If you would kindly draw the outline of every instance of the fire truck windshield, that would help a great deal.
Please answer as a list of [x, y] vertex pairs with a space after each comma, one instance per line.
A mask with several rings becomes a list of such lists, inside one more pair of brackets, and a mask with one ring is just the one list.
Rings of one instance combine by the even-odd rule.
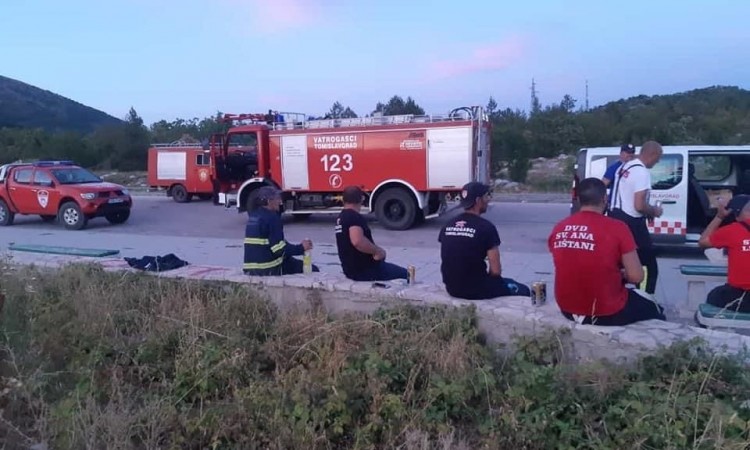
[[254, 133], [233, 133], [229, 135], [228, 139], [228, 143], [230, 147], [249, 147], [252, 149], [256, 149], [258, 140], [257, 138], [257, 134], [253, 132]]
[[59, 183], [64, 185], [71, 184], [96, 183], [102, 182], [102, 179], [91, 172], [83, 168], [65, 168], [63, 169], [51, 169], [52, 173]]

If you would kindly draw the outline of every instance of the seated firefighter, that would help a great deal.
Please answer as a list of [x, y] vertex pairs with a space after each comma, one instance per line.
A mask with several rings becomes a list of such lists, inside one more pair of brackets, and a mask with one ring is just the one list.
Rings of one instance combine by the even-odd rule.
[[344, 274], [347, 278], [356, 281], [387, 281], [397, 279], [408, 279], [407, 269], [385, 261], [386, 257], [386, 251], [375, 244], [366, 219], [360, 212], [365, 198], [364, 192], [358, 186], [351, 186], [344, 189], [342, 196], [344, 207], [338, 217], [334, 228], [338, 254]]
[[[750, 314], [750, 195], [738, 195], [730, 200], [726, 207], [719, 204], [717, 210], [717, 214], [704, 231], [699, 240], [699, 245], [704, 248], [712, 248], [727, 249], [728, 279], [726, 284], [716, 287], [708, 294], [707, 303], [717, 307]], [[729, 219], [729, 223], [722, 226], [725, 219]]]
[[555, 295], [557, 304], [564, 317], [577, 323], [607, 326], [619, 326], [650, 319], [666, 320], [663, 308], [650, 298], [649, 294], [633, 288], [626, 287], [626, 283], [640, 284], [644, 277], [644, 271], [638, 256], [635, 241], [629, 227], [621, 221], [604, 215], [607, 204], [607, 194], [605, 184], [599, 178], [588, 178], [580, 182], [577, 193], [580, 211], [560, 221], [553, 229], [548, 239], [548, 248], [552, 255], [555, 269]]
[[[496, 227], [489, 221], [480, 216], [487, 211], [491, 197], [489, 186], [476, 182], [471, 182], [464, 186], [461, 195], [460, 205], [465, 211], [441, 229], [438, 240], [441, 244], [441, 275], [447, 291], [451, 296], [471, 300], [480, 300], [512, 295], [530, 296], [530, 288], [509, 278], [502, 277], [499, 247], [501, 242]], [[485, 261], [489, 261], [489, 271]]]
[[[289, 243], [285, 240], [281, 218], [279, 213], [282, 199], [280, 191], [270, 186], [260, 187], [253, 210], [249, 212], [244, 241], [244, 261], [243, 270], [245, 274], [262, 276], [294, 274], [303, 273], [303, 261], [292, 257], [304, 254], [305, 250], [310, 250], [313, 246], [311, 240], [305, 240], [296, 245]], [[319, 268], [313, 265], [312, 270], [319, 273]]]

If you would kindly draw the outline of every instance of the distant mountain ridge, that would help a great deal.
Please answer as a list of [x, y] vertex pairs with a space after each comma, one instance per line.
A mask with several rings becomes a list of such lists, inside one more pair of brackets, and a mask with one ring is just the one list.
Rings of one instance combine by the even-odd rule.
[[74, 131], [82, 133], [90, 133], [100, 126], [105, 125], [115, 125], [123, 123], [120, 119], [52, 92], [0, 75], [0, 128], [6, 127], [15, 128], [42, 128], [48, 131]]

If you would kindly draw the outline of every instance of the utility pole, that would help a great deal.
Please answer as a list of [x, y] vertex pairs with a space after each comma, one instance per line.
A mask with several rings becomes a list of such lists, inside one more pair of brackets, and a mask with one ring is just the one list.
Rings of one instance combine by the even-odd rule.
[[536, 79], [532, 78], [531, 93], [531, 107], [530, 114], [535, 114], [540, 109], [540, 105], [538, 99], [535, 80]]
[[585, 89], [585, 110], [588, 111], [589, 109], [589, 91], [588, 80], [586, 80]]

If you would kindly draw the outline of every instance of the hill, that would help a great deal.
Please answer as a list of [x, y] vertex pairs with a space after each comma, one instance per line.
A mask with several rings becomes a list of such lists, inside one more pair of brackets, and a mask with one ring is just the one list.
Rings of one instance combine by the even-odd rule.
[[0, 76], [0, 128], [6, 127], [17, 128], [42, 128], [48, 131], [73, 131], [83, 133], [91, 132], [101, 125], [120, 125], [122, 121], [101, 111], [84, 105], [54, 93], [4, 76]]
[[673, 94], [648, 96], [644, 95], [613, 101], [599, 107], [581, 113], [581, 121], [585, 128], [585, 137], [588, 145], [592, 142], [605, 144], [617, 139], [628, 140], [635, 143], [650, 138], [655, 139], [664, 144], [695, 144], [730, 145], [750, 142], [750, 91], [732, 86], [714, 86]]

